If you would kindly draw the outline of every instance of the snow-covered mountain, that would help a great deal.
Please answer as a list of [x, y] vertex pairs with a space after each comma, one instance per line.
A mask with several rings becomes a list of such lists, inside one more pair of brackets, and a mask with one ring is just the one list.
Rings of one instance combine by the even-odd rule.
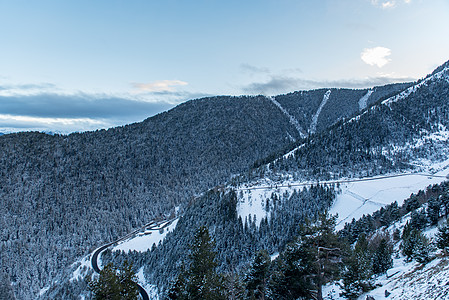
[[[340, 225], [394, 201], [400, 201], [428, 185], [446, 180], [449, 150], [449, 100], [448, 62], [426, 78], [415, 83], [399, 84], [362, 90], [328, 89], [298, 92], [274, 97], [214, 97], [190, 101], [170, 111], [137, 124], [108, 130], [66, 136], [25, 133], [1, 136], [0, 140], [2, 173], [0, 177], [2, 206], [0, 210], [2, 259], [7, 277], [19, 300], [41, 293], [41, 298], [79, 296], [86, 287], [73, 263], [76, 259], [88, 271], [85, 257], [100, 246], [114, 240], [150, 221], [177, 218], [176, 226], [158, 237], [163, 243], [154, 247], [151, 239], [157, 235], [137, 236], [128, 242], [144, 247], [126, 254], [115, 251], [104, 251], [104, 258], [113, 261], [129, 260], [134, 262], [146, 284], [161, 291], [177, 273], [195, 229], [202, 225], [208, 226], [215, 237], [220, 270], [227, 272], [242, 269], [258, 249], [265, 248], [271, 254], [279, 253], [298, 232], [298, 225], [327, 209], [340, 214]], [[45, 258], [32, 265], [36, 255]], [[40, 280], [29, 282], [32, 276]]]

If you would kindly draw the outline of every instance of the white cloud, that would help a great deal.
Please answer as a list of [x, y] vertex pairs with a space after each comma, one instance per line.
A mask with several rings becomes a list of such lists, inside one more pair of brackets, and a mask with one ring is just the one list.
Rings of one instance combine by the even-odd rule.
[[149, 83], [133, 83], [132, 85], [137, 89], [141, 91], [150, 92], [170, 92], [175, 90], [177, 86], [183, 86], [188, 85], [188, 83], [183, 81], [177, 80], [158, 80], [160, 81], [156, 81]]
[[375, 47], [373, 48], [366, 48], [362, 51], [361, 55], [361, 59], [367, 64], [373, 66], [375, 65], [380, 68], [382, 67], [391, 61], [391, 59], [387, 57], [391, 55], [391, 50], [385, 47]]
[[395, 1], [387, 1], [382, 3], [382, 8], [385, 9], [391, 8], [395, 7], [396, 4]]
[[[387, 1], [383, 0], [371, 0], [371, 4], [375, 6], [379, 7], [383, 9], [387, 9], [394, 8], [396, 5], [396, 1], [394, 0]], [[411, 1], [409, 0], [404, 0], [408, 3], [407, 1]]]

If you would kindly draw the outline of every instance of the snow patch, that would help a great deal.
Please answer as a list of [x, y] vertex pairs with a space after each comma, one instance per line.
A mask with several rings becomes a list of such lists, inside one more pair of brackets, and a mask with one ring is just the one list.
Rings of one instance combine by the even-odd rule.
[[38, 294], [40, 295], [38, 296], [42, 296], [49, 290], [50, 286], [46, 287], [45, 287], [40, 290]]
[[[285, 182], [278, 185], [272, 182], [271, 185], [268, 181], [263, 183], [259, 182], [251, 186], [242, 186], [237, 189], [238, 193], [237, 213], [242, 218], [243, 222], [250, 219], [255, 222], [256, 226], [259, 226], [262, 219], [269, 216], [270, 207], [266, 207], [266, 200], [271, 198], [273, 193], [280, 197], [283, 195], [291, 195], [295, 189], [301, 189], [309, 184], [290, 182]], [[293, 184], [297, 184], [297, 186], [291, 185]]]
[[91, 269], [91, 263], [90, 258], [89, 256], [85, 256], [80, 260], [72, 264], [73, 267], [77, 265], [79, 265], [78, 266], [72, 274], [72, 276], [69, 281], [72, 282], [76, 280], [82, 280], [90, 269]]
[[366, 108], [367, 106], [367, 102], [369, 98], [374, 91], [375, 90], [371, 89], [363, 96], [362, 96], [358, 102], [359, 106], [359, 109], [362, 110]]
[[331, 92], [331, 90], [329, 90], [324, 94], [323, 99], [318, 109], [314, 115], [313, 114], [312, 120], [309, 131], [312, 133], [315, 133], [316, 131], [317, 123], [319, 115], [320, 115], [321, 111], [327, 102], [330, 96]]
[[276, 98], [272, 96], [270, 97], [266, 97], [275, 105], [288, 117], [291, 124], [296, 128], [298, 132], [301, 137], [302, 138], [306, 137], [305, 131], [303, 129], [295, 117], [288, 113], [288, 111], [284, 108], [282, 106], [279, 102], [274, 99]]

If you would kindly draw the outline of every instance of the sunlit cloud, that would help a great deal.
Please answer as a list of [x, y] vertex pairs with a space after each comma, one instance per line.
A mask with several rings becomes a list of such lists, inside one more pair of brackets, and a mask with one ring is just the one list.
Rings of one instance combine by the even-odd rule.
[[55, 118], [43, 117], [21, 116], [5, 114], [0, 114], [0, 132], [7, 133], [21, 131], [36, 131], [58, 133], [68, 133], [76, 131], [85, 131], [111, 127], [113, 124], [107, 119], [77, 118]]
[[391, 61], [391, 59], [387, 57], [391, 55], [391, 51], [389, 48], [383, 47], [375, 47], [373, 48], [366, 48], [362, 51], [361, 55], [361, 59], [367, 64], [372, 66], [376, 66], [380, 68], [384, 66]]
[[411, 0], [405, 0], [401, 1], [393, 0], [371, 0], [371, 4], [375, 6], [379, 7], [383, 9], [391, 9], [395, 7], [401, 2], [408, 4], [412, 3], [411, 2]]
[[387, 1], [382, 3], [382, 8], [385, 9], [392, 8], [396, 6], [396, 5], [395, 1]]
[[188, 83], [180, 80], [158, 80], [160, 81], [156, 81], [148, 83], [132, 83], [133, 87], [140, 91], [149, 92], [170, 92], [175, 91], [178, 86], [184, 86], [188, 85]]

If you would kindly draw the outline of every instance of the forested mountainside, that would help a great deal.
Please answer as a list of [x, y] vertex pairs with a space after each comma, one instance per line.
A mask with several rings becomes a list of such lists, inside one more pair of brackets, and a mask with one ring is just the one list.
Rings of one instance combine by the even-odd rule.
[[254, 172], [254, 176], [269, 176], [275, 179], [283, 175], [296, 178], [318, 178], [323, 179], [382, 174], [396, 170], [415, 167], [411, 163], [418, 159], [437, 160], [446, 158], [449, 152], [447, 137], [449, 122], [449, 64], [446, 63], [429, 76], [395, 96], [383, 100], [365, 110], [357, 117], [340, 121], [329, 128], [309, 137], [298, 143], [296, 149], [274, 161], [267, 166], [262, 166]]
[[[1, 226], [0, 237], [2, 268], [18, 299], [27, 299], [62, 275], [62, 269], [103, 242], [112, 240], [150, 220], [173, 214], [178, 205], [183, 209], [193, 196], [212, 187], [226, 182], [234, 174], [245, 172], [254, 162], [284, 149], [302, 137], [357, 111], [358, 103], [370, 103], [376, 93], [365, 90], [341, 90], [333, 89], [296, 93], [278, 97], [248, 96], [234, 97], [220, 96], [189, 101], [171, 110], [138, 123], [112, 129], [66, 135], [50, 135], [34, 132], [3, 135], [0, 139], [0, 222]], [[379, 95], [396, 93], [404, 86], [399, 84], [375, 88]], [[339, 109], [332, 108], [333, 113], [322, 119], [321, 114], [327, 115], [327, 105], [338, 105]], [[329, 98], [323, 103], [325, 95]]]
[[393, 95], [409, 87], [412, 83], [403, 83], [401, 84], [392, 84], [370, 89], [362, 89], [358, 90], [350, 89], [322, 89], [307, 91], [300, 91], [274, 97], [277, 102], [297, 120], [305, 132], [313, 133], [321, 131], [344, 117], [349, 117], [380, 100]]
[[1, 246], [2, 264], [13, 283], [18, 298], [27, 299], [49, 283], [61, 269], [103, 242], [112, 240], [134, 228], [154, 219], [174, 211], [174, 207], [187, 202], [196, 194], [228, 179], [231, 174], [245, 170], [254, 160], [286, 145], [293, 139], [299, 138], [299, 134], [282, 112], [265, 97], [218, 97], [191, 101], [167, 112], [133, 125], [94, 132], [78, 133], [65, 136], [36, 133], [21, 133], [2, 136], [0, 140], [0, 200]]
[[447, 126], [449, 122], [449, 64], [446, 63], [443, 68], [396, 95], [380, 99], [375, 105], [364, 110], [359, 116], [344, 120], [327, 129], [300, 141], [296, 150], [280, 157], [248, 174], [234, 178], [232, 184], [222, 190], [211, 191], [194, 200], [180, 219], [175, 230], [166, 237], [163, 244], [145, 253], [117, 254], [108, 253], [105, 257], [118, 262], [128, 259], [143, 267], [148, 281], [164, 288], [180, 269], [181, 258], [186, 256], [188, 241], [193, 235], [192, 230], [201, 225], [208, 225], [215, 238], [221, 271], [239, 270], [258, 249], [267, 249], [269, 254], [282, 251], [287, 243], [291, 241], [306, 218], [312, 218], [324, 210], [329, 208], [337, 192], [334, 186], [319, 185], [308, 188], [289, 189], [287, 193], [273, 187], [273, 194], [263, 199], [266, 216], [261, 220], [239, 218], [237, 211], [239, 201], [244, 197], [238, 194], [246, 187], [251, 188], [256, 180], [271, 180], [272, 184], [280, 183], [287, 178], [290, 183], [375, 175], [418, 168], [414, 165], [421, 160], [434, 161], [447, 160], [449, 151]]

